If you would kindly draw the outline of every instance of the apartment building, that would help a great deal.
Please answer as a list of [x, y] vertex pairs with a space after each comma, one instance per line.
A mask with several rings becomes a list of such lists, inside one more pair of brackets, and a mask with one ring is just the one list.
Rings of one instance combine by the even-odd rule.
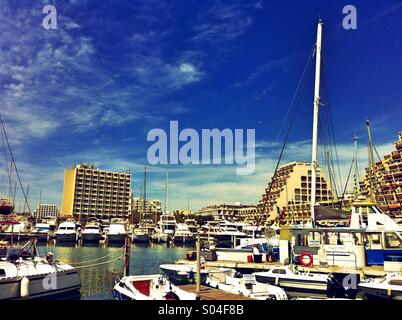
[[62, 217], [73, 217], [77, 219], [85, 219], [89, 217], [95, 217], [103, 219], [118, 218], [128, 218], [131, 214], [131, 175], [130, 171], [118, 172], [98, 169], [92, 164], [79, 164], [65, 169], [64, 184], [61, 213]]

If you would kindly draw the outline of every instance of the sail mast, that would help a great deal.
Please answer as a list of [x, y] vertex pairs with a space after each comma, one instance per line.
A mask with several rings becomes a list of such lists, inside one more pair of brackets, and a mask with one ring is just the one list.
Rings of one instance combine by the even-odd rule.
[[144, 168], [144, 174], [143, 191], [143, 205], [142, 216], [140, 220], [140, 222], [144, 219], [147, 213], [147, 201], [146, 188], [147, 170], [146, 165]]
[[377, 185], [377, 178], [376, 174], [375, 161], [373, 149], [373, 144], [370, 125], [370, 121], [368, 120], [367, 119], [366, 123], [368, 138], [368, 153], [369, 165], [370, 185], [371, 183], [370, 190], [370, 195], [373, 201], [376, 201]]
[[165, 201], [164, 210], [164, 214], [166, 214], [168, 209], [168, 168], [166, 168], [166, 174], [165, 191]]
[[311, 173], [311, 218], [313, 227], [315, 227], [315, 217], [314, 208], [316, 201], [316, 184], [317, 156], [318, 132], [318, 118], [320, 98], [320, 83], [321, 61], [321, 52], [322, 30], [323, 23], [319, 19], [317, 30], [316, 55], [315, 85], [314, 96], [314, 106], [313, 125], [312, 148]]

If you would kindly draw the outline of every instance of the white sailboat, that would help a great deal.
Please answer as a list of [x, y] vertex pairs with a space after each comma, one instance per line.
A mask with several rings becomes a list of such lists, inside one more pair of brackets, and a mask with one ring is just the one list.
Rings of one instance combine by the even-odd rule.
[[12, 247], [7, 250], [7, 255], [0, 260], [0, 300], [7, 299], [32, 299], [46, 297], [74, 292], [78, 292], [81, 286], [80, 278], [78, 272], [71, 266], [67, 264], [61, 263], [53, 259], [53, 254], [48, 253], [46, 258], [38, 257], [34, 251], [34, 245], [31, 241], [20, 248]]

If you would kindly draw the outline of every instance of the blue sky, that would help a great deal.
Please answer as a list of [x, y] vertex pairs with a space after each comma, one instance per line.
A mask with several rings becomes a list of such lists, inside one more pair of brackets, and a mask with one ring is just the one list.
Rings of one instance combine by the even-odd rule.
[[[199, 131], [203, 128], [252, 128], [256, 130], [256, 172], [249, 176], [236, 176], [234, 166], [170, 166], [169, 209], [186, 208], [188, 199], [193, 210], [210, 203], [233, 202], [254, 203], [258, 201], [275, 166], [284, 134], [280, 130], [290, 102], [316, 37], [316, 25], [319, 14], [324, 21], [324, 61], [342, 175], [346, 175], [352, 156], [352, 134], [356, 131], [361, 139], [361, 160], [364, 165], [366, 139], [364, 121], [370, 118], [376, 145], [381, 153], [388, 152], [402, 127], [402, 4], [396, 0], [372, 1], [229, 1], [110, 1], [82, 0], [56, 1], [0, 0], [0, 74], [2, 83], [0, 90], [1, 113], [5, 121], [24, 185], [30, 185], [31, 207], [35, 207], [42, 189], [43, 202], [61, 204], [64, 168], [80, 162], [92, 162], [102, 169], [131, 169], [134, 174], [133, 191], [139, 193], [149, 143], [146, 139], [148, 131], [154, 128], [168, 128], [170, 120], [178, 120], [180, 129], [193, 128]], [[301, 102], [284, 160], [309, 160], [312, 119], [313, 83], [312, 68]], [[149, 167], [148, 196], [163, 198], [164, 167]], [[58, 11], [58, 29], [45, 31], [41, 26], [43, 6], [54, 3]], [[357, 30], [342, 29], [343, 7], [351, 3], [357, 7]]]

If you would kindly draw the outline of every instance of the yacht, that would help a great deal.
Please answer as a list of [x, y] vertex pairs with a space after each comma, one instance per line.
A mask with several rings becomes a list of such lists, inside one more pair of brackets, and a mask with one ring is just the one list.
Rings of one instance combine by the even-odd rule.
[[124, 243], [126, 238], [128, 234], [125, 227], [125, 224], [121, 223], [111, 223], [107, 232], [107, 239], [108, 243]]
[[359, 283], [358, 287], [362, 295], [363, 299], [368, 300], [402, 300], [402, 275], [399, 273], [387, 273], [384, 277], [375, 279], [369, 279]]
[[248, 237], [244, 232], [239, 232], [235, 225], [227, 221], [208, 221], [205, 225], [201, 226], [199, 231], [201, 236], [206, 237], [209, 242], [213, 242], [218, 246], [222, 248], [232, 248], [237, 245], [240, 239]]
[[200, 226], [199, 225], [195, 219], [185, 219], [184, 223], [188, 226], [187, 227], [194, 236], [198, 235], [198, 230]]
[[272, 267], [269, 271], [253, 273], [257, 281], [263, 283], [267, 283], [279, 286], [287, 291], [295, 291], [325, 294], [331, 290], [332, 280], [330, 275], [306, 272], [298, 272], [296, 269], [289, 266]]
[[68, 220], [68, 221], [61, 223], [55, 233], [56, 241], [59, 242], [76, 242], [77, 240], [78, 233], [77, 232], [75, 223], [72, 221]]
[[95, 243], [99, 243], [100, 240], [102, 236], [102, 233], [101, 233], [99, 224], [95, 223], [87, 223], [85, 226], [85, 227], [81, 234], [81, 238], [83, 243], [87, 243], [90, 242]]
[[[197, 271], [195, 264], [182, 264], [179, 263], [175, 264], [160, 264], [160, 268], [162, 271], [170, 281], [177, 285], [194, 284], [195, 282], [195, 276]], [[201, 284], [205, 283], [208, 274], [215, 272], [221, 272], [219, 269], [200, 268], [200, 278]]]
[[31, 235], [39, 241], [48, 241], [50, 237], [51, 229], [51, 225], [48, 223], [37, 223], [31, 233]]
[[134, 229], [132, 235], [132, 242], [137, 243], [148, 243], [150, 239], [147, 228], [145, 228], [141, 226], [138, 226], [140, 227]]
[[167, 214], [161, 214], [160, 219], [157, 224], [155, 229], [155, 233], [153, 234], [152, 239], [156, 242], [167, 242], [172, 240], [175, 232], [176, 224], [176, 220], [174, 216], [175, 215]]
[[161, 275], [157, 274], [154, 275], [125, 276], [115, 285], [112, 292], [113, 296], [116, 300], [196, 300], [196, 294], [185, 291], [174, 285], [167, 279]]
[[175, 243], [186, 244], [190, 244], [195, 242], [195, 239], [192, 233], [189, 229], [187, 225], [184, 223], [178, 223], [176, 226], [176, 230], [174, 234], [173, 241]]
[[80, 278], [78, 272], [71, 266], [67, 264], [61, 263], [53, 259], [53, 254], [48, 253], [45, 258], [37, 256], [33, 249], [34, 243], [31, 241], [19, 248], [14, 247], [8, 248], [6, 255], [0, 259], [0, 300], [7, 299], [31, 299], [47, 297], [74, 292], [78, 293], [81, 286]]
[[283, 289], [273, 285], [256, 281], [254, 275], [244, 275], [244, 276], [232, 269], [230, 269], [218, 273], [216, 272], [208, 274], [206, 281], [206, 284], [211, 287], [231, 293], [247, 297], [258, 300], [288, 300], [287, 294]]

